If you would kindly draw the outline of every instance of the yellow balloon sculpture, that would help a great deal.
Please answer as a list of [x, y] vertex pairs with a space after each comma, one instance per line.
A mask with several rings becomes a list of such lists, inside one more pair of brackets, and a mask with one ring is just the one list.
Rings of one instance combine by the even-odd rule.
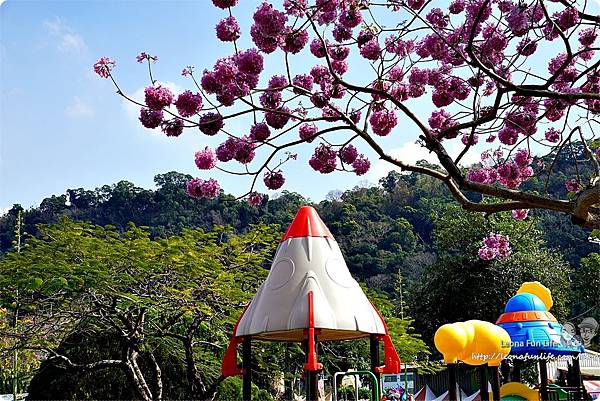
[[553, 300], [549, 289], [539, 282], [535, 281], [536, 282], [527, 282], [523, 283], [517, 292], [517, 294], [522, 293], [529, 293], [534, 295], [541, 299], [544, 304], [549, 311], [553, 305]]
[[510, 335], [502, 328], [489, 322], [474, 320], [443, 325], [436, 331], [434, 339], [435, 347], [443, 354], [445, 363], [455, 363], [460, 360], [470, 365], [477, 365], [488, 364], [491, 366], [498, 366], [502, 360], [510, 353]]

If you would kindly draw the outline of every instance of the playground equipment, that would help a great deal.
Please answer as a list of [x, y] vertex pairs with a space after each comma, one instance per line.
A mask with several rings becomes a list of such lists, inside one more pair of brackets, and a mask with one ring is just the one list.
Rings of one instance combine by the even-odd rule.
[[[305, 206], [300, 209], [280, 242], [268, 276], [261, 286], [236, 323], [230, 343], [226, 351], [221, 370], [223, 377], [238, 375], [243, 377], [243, 401], [251, 399], [251, 340], [294, 342], [302, 342], [307, 357], [304, 366], [307, 392], [306, 401], [312, 401], [317, 399], [317, 374], [323, 367], [317, 360], [317, 342], [351, 340], [370, 337], [371, 373], [374, 379], [373, 398], [378, 401], [380, 385], [379, 374], [384, 373], [400, 373], [400, 360], [393, 345], [384, 320], [379, 312], [367, 298], [358, 284], [352, 277], [347, 267], [337, 242], [312, 207]], [[384, 348], [384, 365], [380, 364], [379, 345], [382, 341]], [[242, 345], [242, 366], [237, 366], [238, 345]]]
[[[504, 312], [497, 320], [497, 324], [508, 332], [511, 338], [512, 347], [510, 355], [514, 357], [514, 364], [513, 381], [521, 381], [521, 361], [525, 359], [537, 359], [539, 364], [540, 378], [539, 395], [542, 400], [549, 400], [549, 394], [547, 367], [547, 360], [553, 357], [567, 355], [575, 356], [586, 351], [584, 347], [564, 331], [563, 327], [549, 311], [553, 304], [550, 290], [538, 282], [527, 282], [522, 285], [515, 295], [507, 302]], [[573, 367], [575, 374], [576, 382], [568, 384], [575, 389], [574, 394], [576, 400], [582, 399], [584, 392], [581, 376], [581, 372], [578, 358], [573, 358]], [[559, 389], [554, 390], [557, 399], [560, 395]]]
[[[457, 401], [456, 376], [457, 362], [461, 361], [470, 365], [479, 365], [483, 368], [479, 369], [481, 383], [487, 383], [487, 366], [492, 366], [493, 371], [492, 380], [492, 390], [495, 401], [500, 399], [499, 373], [498, 368], [501, 362], [508, 354], [511, 348], [510, 336], [504, 329], [491, 323], [477, 320], [443, 325], [436, 331], [434, 339], [435, 346], [442, 354], [447, 365], [449, 377], [449, 401]], [[482, 385], [481, 391], [482, 399], [488, 399], [487, 386]]]
[[[583, 346], [562, 330], [562, 326], [549, 311], [553, 304], [550, 290], [538, 282], [527, 282], [522, 285], [514, 296], [507, 302], [504, 312], [498, 319], [495, 325], [489, 322], [469, 321], [443, 325], [437, 330], [434, 340], [436, 347], [443, 355], [448, 368], [449, 378], [449, 401], [456, 401], [456, 364], [460, 361], [470, 365], [478, 365], [482, 385], [480, 395], [481, 401], [489, 401], [489, 394], [486, 387], [488, 366], [492, 371], [491, 385], [494, 401], [503, 400], [545, 401], [550, 399], [547, 372], [547, 359], [563, 355], [577, 355], [585, 351]], [[522, 360], [533, 359], [538, 360], [540, 373], [540, 391], [531, 389], [520, 383]], [[573, 367], [578, 381], [570, 384], [575, 390], [572, 398], [566, 390], [557, 386], [552, 387], [553, 399], [582, 399], [583, 391], [578, 358], [573, 358]], [[509, 356], [513, 359], [513, 368], [512, 381], [500, 387], [498, 368], [503, 359]]]

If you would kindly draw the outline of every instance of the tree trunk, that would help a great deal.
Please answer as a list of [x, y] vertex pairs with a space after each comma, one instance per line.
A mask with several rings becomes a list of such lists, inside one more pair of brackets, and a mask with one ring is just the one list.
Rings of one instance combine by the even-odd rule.
[[137, 359], [139, 355], [136, 350], [129, 350], [126, 364], [129, 375], [139, 395], [143, 401], [153, 401], [153, 395], [137, 363]]

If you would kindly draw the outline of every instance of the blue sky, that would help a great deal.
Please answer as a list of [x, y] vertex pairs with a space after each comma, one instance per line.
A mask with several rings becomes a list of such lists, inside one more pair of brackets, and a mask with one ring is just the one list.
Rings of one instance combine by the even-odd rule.
[[[154, 175], [174, 170], [206, 178], [214, 175], [227, 193], [242, 194], [249, 186], [249, 179], [200, 171], [194, 166], [193, 153], [207, 145], [215, 146], [222, 138], [208, 138], [192, 128], [176, 139], [167, 138], [158, 131], [144, 130], [137, 120], [138, 109], [127, 105], [116, 95], [110, 82], [95, 75], [91, 67], [100, 56], [108, 56], [118, 61], [114, 74], [125, 92], [139, 94], [149, 82], [145, 67], [135, 62], [135, 56], [143, 50], [158, 56], [160, 61], [154, 67], [155, 77], [180, 91], [192, 87], [190, 82], [179, 74], [185, 65], [194, 65], [197, 71], [212, 67], [216, 58], [232, 54], [231, 47], [218, 41], [214, 34], [214, 26], [227, 13], [214, 7], [209, 0], [181, 1], [9, 1], [0, 5], [0, 210], [18, 202], [27, 207], [38, 204], [45, 196], [64, 193], [67, 188], [93, 188], [125, 179], [145, 188], [152, 188]], [[366, 179], [375, 183], [388, 169], [359, 144], [359, 149], [367, 154], [373, 162], [372, 172], [363, 177], [339, 173], [323, 176], [311, 170], [306, 163], [313, 148], [305, 146], [298, 150], [300, 160], [286, 167], [286, 189], [299, 192], [315, 200], [323, 199], [330, 190], [350, 188]], [[416, 130], [403, 119], [399, 126], [382, 144], [410, 163], [428, 155], [415, 144]], [[249, 21], [258, 1], [242, 0], [234, 11], [242, 27], [242, 49], [252, 46], [248, 39]], [[281, 71], [281, 50], [267, 58], [263, 79]], [[291, 74], [306, 73], [313, 63], [305, 52], [295, 56], [293, 62], [297, 69]], [[411, 101], [421, 117], [426, 118], [431, 111], [427, 96]], [[360, 83], [366, 74], [359, 67], [352, 65], [347, 76]], [[227, 125], [233, 132], [245, 134], [248, 126], [240, 122]], [[478, 160], [477, 149], [466, 161]]]
[[[155, 75], [159, 80], [173, 83], [179, 89], [190, 88], [190, 82], [179, 75], [183, 66], [194, 65], [199, 70], [212, 65], [217, 57], [230, 54], [231, 49], [215, 39], [214, 26], [225, 15], [224, 11], [213, 7], [209, 0], [193, 1], [133, 1], [121, 2], [99, 1], [8, 1], [0, 5], [0, 134], [0, 209], [19, 203], [28, 206], [37, 204], [46, 196], [63, 193], [68, 188], [91, 188], [125, 179], [147, 188], [153, 187], [153, 175], [174, 170], [204, 177], [207, 173], [198, 171], [193, 162], [194, 151], [217, 142], [200, 134], [197, 130], [189, 130], [178, 139], [165, 138], [160, 132], [144, 130], [136, 120], [138, 111], [124, 105], [109, 82], [94, 75], [90, 66], [101, 56], [109, 56], [117, 61], [116, 76], [125, 91], [133, 93], [148, 85], [148, 78], [144, 67], [135, 62], [135, 55], [144, 50], [160, 57], [155, 67]], [[306, 155], [287, 171], [287, 189], [298, 191], [314, 199], [322, 199], [330, 189], [351, 187], [362, 180], [350, 174], [336, 174], [313, 181], [316, 173], [307, 170]], [[227, 192], [240, 193], [246, 188], [248, 181], [213, 173]], [[235, 10], [241, 23], [248, 20], [257, 2], [245, 1]], [[242, 27], [247, 36], [248, 24]]]

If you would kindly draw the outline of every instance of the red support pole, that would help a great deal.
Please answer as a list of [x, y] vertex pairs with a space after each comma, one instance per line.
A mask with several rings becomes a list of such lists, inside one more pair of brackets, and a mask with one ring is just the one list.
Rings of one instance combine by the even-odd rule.
[[304, 367], [306, 378], [306, 383], [307, 401], [317, 401], [318, 393], [318, 381], [317, 372], [323, 368], [322, 364], [317, 361], [316, 338], [318, 333], [318, 329], [315, 329], [313, 292], [309, 290], [308, 295], [308, 329], [304, 331], [307, 338], [305, 347], [306, 357], [306, 364], [305, 362]]

